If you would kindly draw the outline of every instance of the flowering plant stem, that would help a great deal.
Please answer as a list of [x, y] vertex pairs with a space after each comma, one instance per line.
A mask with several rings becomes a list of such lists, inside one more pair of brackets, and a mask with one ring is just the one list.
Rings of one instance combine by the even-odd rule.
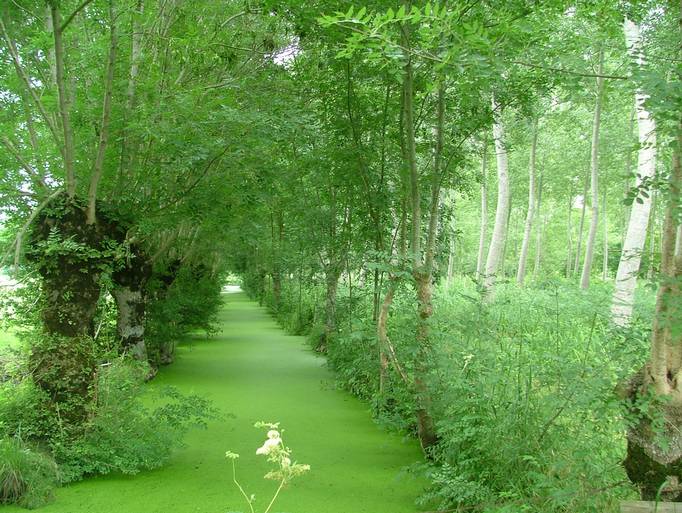
[[[245, 499], [250, 509], [251, 513], [255, 513], [251, 500], [246, 493], [240, 484], [237, 480], [236, 475], [236, 468], [235, 461], [233, 458], [232, 460], [233, 476], [233, 480], [235, 484], [238, 488]], [[269, 505], [268, 509], [271, 507]], [[277, 492], [279, 492], [279, 488], [278, 490]], [[271, 503], [270, 505], [272, 505], [272, 501]], [[281, 490], [281, 485], [280, 488]]]
[[285, 483], [284, 479], [280, 482], [279, 486], [274, 495], [268, 506], [264, 512], [265, 513], [269, 513], [269, 512], [271, 508], [278, 496]]

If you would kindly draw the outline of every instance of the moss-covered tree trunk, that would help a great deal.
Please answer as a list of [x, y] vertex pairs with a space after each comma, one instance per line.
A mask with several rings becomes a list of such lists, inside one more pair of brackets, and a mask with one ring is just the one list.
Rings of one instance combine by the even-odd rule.
[[104, 267], [112, 257], [110, 241], [116, 238], [115, 225], [100, 221], [88, 224], [86, 220], [86, 207], [78, 200], [62, 195], [57, 197], [37, 218], [32, 230], [26, 257], [34, 264], [42, 279], [42, 306], [43, 334], [32, 343], [30, 361], [35, 383], [48, 393], [63, 420], [77, 424], [85, 419], [96, 376], [97, 364], [93, 341], [95, 316], [101, 288], [100, 278]]
[[148, 361], [147, 353], [144, 336], [145, 331], [146, 293], [145, 287], [151, 276], [152, 268], [149, 260], [139, 248], [133, 247], [131, 256], [122, 267], [116, 270], [112, 276], [115, 286], [112, 293], [117, 303], [117, 333], [120, 340], [121, 352], [129, 354], [139, 361]]

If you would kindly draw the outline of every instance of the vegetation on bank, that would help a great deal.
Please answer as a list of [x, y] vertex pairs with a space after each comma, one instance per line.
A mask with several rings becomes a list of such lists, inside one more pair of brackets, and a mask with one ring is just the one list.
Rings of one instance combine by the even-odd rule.
[[[493, 303], [485, 303], [478, 285], [468, 277], [457, 277], [449, 287], [440, 286], [435, 294], [432, 324], [433, 358], [428, 383], [439, 441], [430, 453], [428, 462], [413, 469], [426, 474], [431, 484], [417, 502], [426, 509], [476, 508], [486, 512], [523, 511], [545, 512], [580, 511], [618, 511], [619, 500], [638, 496], [620, 465], [626, 450], [625, 429], [637, 419], [623, 406], [621, 389], [632, 374], [639, 370], [646, 360], [654, 298], [646, 286], [640, 292], [635, 321], [628, 330], [614, 330], [610, 324], [609, 301], [611, 284], [596, 284], [586, 293], [565, 280], [549, 280], [524, 289], [512, 282], [500, 285]], [[339, 331], [332, 340], [324, 340], [324, 284], [311, 282], [302, 285], [292, 281], [283, 286], [278, 309], [274, 309], [271, 288], [260, 298], [291, 333], [307, 334], [312, 350], [323, 350], [340, 386], [368, 402], [380, 424], [416, 437], [415, 405], [408, 382], [415, 369], [402, 364], [382, 386], [377, 363], [376, 326], [372, 318], [371, 294], [357, 283], [351, 293], [346, 281], [339, 289], [337, 309]], [[412, 348], [413, 313], [408, 283], [396, 295], [389, 334], [398, 362], [409, 361]]]
[[[623, 453], [624, 473], [643, 499], [682, 500], [682, 428], [682, 132], [681, 3], [659, 0], [417, 2], [374, 0], [360, 6], [340, 0], [44, 0], [13, 0], [0, 6], [0, 266], [20, 285], [1, 307], [22, 343], [4, 352], [0, 364], [3, 448], [58, 468], [57, 480], [158, 466], [187, 427], [211, 414], [200, 399], [170, 394], [159, 408], [144, 408], [143, 382], [174, 359], [176, 342], [190, 329], [213, 330], [226, 275], [239, 276], [252, 295], [267, 302], [293, 333], [308, 333], [350, 390], [370, 401], [379, 417], [418, 439], [434, 486], [423, 499], [438, 506], [484, 510], [597, 508], [628, 490], [615, 454]], [[4, 501], [24, 501], [32, 473], [9, 483]]]
[[[64, 346], [58, 336], [49, 336], [36, 329], [41, 293], [39, 284], [28, 278], [18, 290], [8, 292], [2, 297], [3, 325], [11, 328], [16, 335], [4, 331], [8, 344], [0, 350], [0, 445], [3, 455], [0, 477], [0, 501], [34, 508], [52, 500], [54, 486], [80, 480], [87, 477], [112, 473], [132, 474], [161, 466], [180, 445], [189, 428], [204, 426], [207, 420], [218, 414], [206, 398], [184, 394], [170, 387], [148, 391], [145, 386], [155, 366], [170, 363], [177, 340], [193, 330], [203, 329], [213, 333], [221, 303], [219, 283], [207, 284], [182, 275], [172, 282], [163, 296], [158, 294], [146, 319], [150, 352], [150, 362], [140, 362], [121, 356], [120, 341], [116, 336], [116, 313], [113, 298], [107, 294], [98, 302], [96, 336], [92, 339], [84, 337]], [[91, 377], [81, 366], [84, 360], [93, 362], [85, 368], [96, 369]], [[72, 364], [68, 367], [55, 364], [60, 360]], [[165, 362], [161, 358], [162, 353], [168, 355]]]

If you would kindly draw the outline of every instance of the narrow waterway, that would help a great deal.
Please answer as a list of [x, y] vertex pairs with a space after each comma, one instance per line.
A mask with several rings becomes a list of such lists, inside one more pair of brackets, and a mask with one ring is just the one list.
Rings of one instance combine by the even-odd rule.
[[[57, 491], [57, 501], [39, 511], [49, 513], [220, 513], [249, 511], [232, 482], [231, 469], [224, 455], [227, 450], [239, 453], [238, 476], [248, 493], [255, 493], [258, 500], [256, 511], [263, 512], [277, 484], [263, 479], [267, 466], [262, 456], [256, 456], [255, 451], [264, 441], [264, 431], [252, 428], [255, 421], [281, 422], [286, 443], [293, 451], [294, 460], [311, 465], [311, 471], [283, 491], [272, 512], [306, 513], [412, 513], [418, 510], [413, 504], [421, 486], [401, 469], [421, 459], [417, 443], [383, 432], [372, 420], [366, 405], [333, 386], [333, 379], [322, 359], [307, 349], [304, 338], [286, 335], [265, 311], [241, 293], [225, 294], [225, 306], [221, 314], [223, 332], [207, 340], [198, 338], [179, 346], [176, 363], [162, 371], [151, 386], [173, 385], [184, 392], [198, 393], [209, 398], [225, 413], [224, 418], [210, 423], [208, 429], [190, 432], [186, 447], [177, 451], [171, 461], [161, 469], [132, 476], [109, 476], [84, 481]], [[25, 511], [12, 507], [0, 508], [0, 512]]]

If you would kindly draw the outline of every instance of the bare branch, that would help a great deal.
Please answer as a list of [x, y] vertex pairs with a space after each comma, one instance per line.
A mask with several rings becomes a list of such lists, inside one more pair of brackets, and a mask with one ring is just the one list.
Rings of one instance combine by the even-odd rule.
[[66, 20], [59, 28], [60, 32], [63, 32], [66, 28], [80, 11], [84, 9], [87, 5], [91, 3], [93, 0], [85, 0]]
[[30, 226], [42, 210], [55, 198], [62, 192], [61, 188], [55, 191], [36, 207], [32, 212], [16, 236], [13, 245], [15, 249], [14, 254], [14, 271], [17, 273], [23, 243], [23, 239]]
[[625, 80], [629, 80], [629, 77], [620, 75], [609, 75], [597, 73], [585, 73], [577, 71], [565, 69], [566, 68], [558, 68], [549, 66], [545, 66], [529, 63], [522, 61], [510, 61], [514, 64], [532, 68], [539, 69], [567, 74], [584, 77], [606, 79]]
[[37, 107], [42, 117], [54, 138], [62, 157], [65, 157], [65, 152], [62, 140], [60, 138], [56, 127], [36, 92], [32, 86], [29, 78], [22, 66], [15, 43], [8, 34], [2, 18], [0, 18], [0, 30], [7, 45], [17, 74], [23, 83]]
[[110, 121], [111, 106], [117, 43], [115, 19], [113, 9], [113, 1], [110, 0], [110, 44], [105, 87], [102, 111], [102, 117], [98, 147], [96, 158], [94, 164], [88, 195], [88, 204], [86, 220], [86, 224], [94, 224], [96, 219], [96, 201], [98, 185], [103, 173], [103, 168], [104, 158], [108, 142]]
[[155, 214], [159, 213], [174, 205], [187, 196], [205, 177], [208, 173], [211, 168], [216, 162], [220, 161], [230, 148], [230, 145], [227, 145], [222, 151], [211, 159], [204, 168], [202, 172], [192, 184], [183, 191], [182, 195], [177, 197], [166, 204], [162, 206], [156, 210]]
[[2, 143], [15, 158], [21, 166], [31, 177], [35, 184], [42, 188], [46, 188], [46, 185], [44, 181], [44, 177], [33, 168], [22, 156], [18, 150], [6, 136], [2, 136], [0, 139]]
[[64, 142], [64, 160], [66, 179], [65, 181], [67, 194], [71, 197], [75, 197], [75, 190], [76, 184], [74, 166], [74, 148], [73, 133], [70, 118], [69, 102], [67, 97], [66, 88], [64, 56], [64, 52], [60, 19], [60, 13], [56, 3], [52, 3], [50, 7], [52, 21], [54, 29], [53, 32], [55, 57], [56, 79], [59, 101], [59, 109], [61, 117]]

